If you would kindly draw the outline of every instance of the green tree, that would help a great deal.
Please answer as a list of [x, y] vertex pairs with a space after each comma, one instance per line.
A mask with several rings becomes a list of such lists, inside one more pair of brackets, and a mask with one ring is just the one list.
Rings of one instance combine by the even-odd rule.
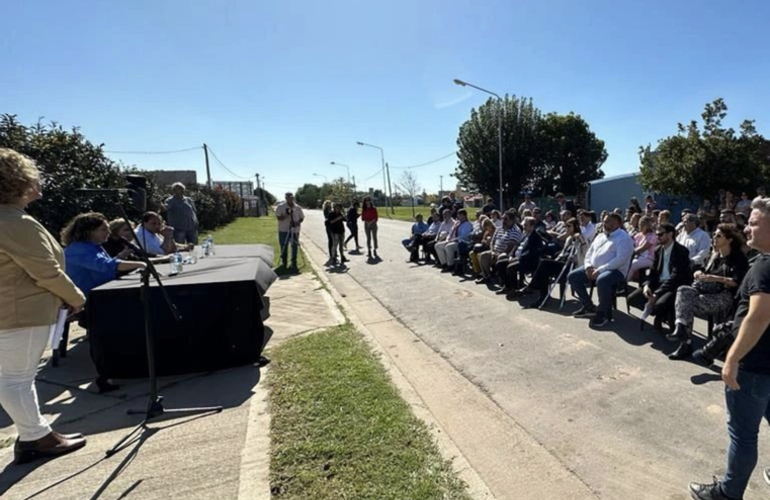
[[768, 143], [756, 130], [753, 120], [744, 120], [740, 125], [738, 134], [733, 128], [726, 128], [721, 124], [727, 115], [727, 104], [720, 98], [706, 105], [701, 117], [702, 125], [694, 120], [687, 125], [677, 124], [677, 134], [660, 140], [654, 151], [650, 145], [640, 147], [640, 179], [645, 189], [681, 196], [694, 197], [713, 197], [721, 188], [734, 191], [748, 190], [764, 183], [770, 170], [770, 157], [768, 153]]
[[601, 168], [608, 156], [604, 143], [591, 131], [587, 122], [579, 115], [572, 113], [565, 115], [549, 113], [539, 122], [538, 137], [540, 152], [540, 160], [535, 178], [534, 190], [539, 193], [552, 194], [559, 192], [575, 194], [585, 189], [589, 181], [603, 178], [604, 174]]
[[311, 209], [315, 209], [320, 208], [320, 203], [322, 203], [324, 199], [322, 195], [321, 187], [307, 182], [296, 191], [295, 196], [297, 203], [303, 207]]
[[455, 174], [461, 185], [467, 189], [498, 197], [499, 175], [498, 118], [502, 115], [503, 169], [504, 200], [507, 206], [511, 205], [513, 197], [525, 187], [532, 187], [533, 175], [540, 164], [537, 127], [542, 119], [540, 110], [535, 107], [531, 99], [512, 97], [506, 95], [502, 101], [491, 99], [477, 109], [472, 109], [470, 118], [460, 128], [457, 142], [459, 162]]

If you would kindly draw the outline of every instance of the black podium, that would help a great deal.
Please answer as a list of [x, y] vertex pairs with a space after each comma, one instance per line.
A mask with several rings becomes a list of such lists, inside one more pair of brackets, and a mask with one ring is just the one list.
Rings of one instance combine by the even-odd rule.
[[[157, 287], [151, 286], [151, 315], [155, 340], [155, 352], [157, 375], [169, 375], [214, 370], [257, 362], [267, 340], [261, 314], [264, 304], [257, 277], [264, 274], [264, 261], [253, 258], [206, 258], [193, 265], [186, 266], [180, 275], [164, 277], [164, 286], [183, 318], [178, 322], [173, 319]], [[146, 377], [148, 373], [139, 276], [129, 275], [92, 290], [89, 295], [87, 308], [91, 355], [99, 373], [107, 378], [127, 378]], [[160, 272], [168, 271], [168, 265], [159, 265]]]

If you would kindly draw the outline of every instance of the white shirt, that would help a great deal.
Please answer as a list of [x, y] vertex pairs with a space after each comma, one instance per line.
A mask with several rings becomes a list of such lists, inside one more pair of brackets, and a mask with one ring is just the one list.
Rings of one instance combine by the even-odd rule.
[[660, 276], [660, 281], [665, 281], [669, 280], [671, 276], [670, 269], [670, 259], [673, 247], [674, 247], [673, 243], [663, 250], [663, 263]]
[[[451, 218], [446, 221], [443, 221], [439, 227], [437, 237], [439, 241], [448, 237], [452, 230], [456, 221]], [[442, 235], [443, 232], [443, 237]]]
[[598, 234], [589, 248], [586, 254], [585, 261], [585, 267], [592, 267], [600, 272], [612, 270], [618, 270], [626, 277], [634, 250], [634, 244], [632, 239], [626, 232], [621, 229], [617, 229], [608, 235], [605, 233]]
[[689, 234], [685, 231], [682, 231], [676, 238], [677, 242], [686, 247], [689, 252], [690, 259], [693, 265], [703, 265], [710, 252], [711, 244], [711, 239], [708, 234], [700, 228], [696, 228], [693, 232]]
[[584, 226], [581, 225], [581, 233], [586, 241], [589, 243], [593, 241], [596, 233], [596, 225], [591, 222]]
[[[287, 232], [300, 233], [301, 220], [305, 218], [301, 207], [295, 203], [292, 208], [284, 201], [276, 206], [275, 212], [276, 216], [287, 215], [291, 213], [292, 217], [287, 217], [282, 220], [278, 220], [278, 228], [279, 232]], [[293, 228], [291, 222], [295, 222]]]
[[165, 255], [166, 252], [163, 250], [162, 245], [163, 239], [157, 234], [146, 230], [143, 225], [140, 225], [134, 230], [137, 244], [147, 253], [155, 255]]
[[536, 209], [537, 207], [535, 203], [531, 201], [527, 202], [526, 201], [522, 203], [521, 203], [518, 210], [519, 214], [522, 214], [524, 210], [529, 210], [534, 211], [535, 207]]

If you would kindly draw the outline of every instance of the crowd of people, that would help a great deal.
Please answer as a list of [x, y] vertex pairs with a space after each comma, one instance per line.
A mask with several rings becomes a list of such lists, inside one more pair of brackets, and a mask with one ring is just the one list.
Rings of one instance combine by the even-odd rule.
[[[61, 307], [68, 309], [70, 319], [80, 319], [82, 325], [87, 328], [86, 316], [82, 314], [91, 291], [125, 273], [145, 268], [146, 264], [140, 257], [142, 251], [156, 262], [162, 261], [181, 249], [191, 249], [197, 242], [197, 215], [193, 201], [184, 195], [185, 187], [177, 182], [164, 204], [166, 216], [173, 225], [167, 225], [157, 212], [145, 212], [135, 227], [123, 219], [109, 221], [102, 213], [90, 212], [79, 214], [68, 222], [57, 239], [24, 210], [28, 204], [42, 197], [39, 170], [31, 159], [13, 150], [0, 148], [0, 404], [16, 425], [19, 436], [14, 449], [16, 463], [22, 463], [43, 457], [56, 457], [83, 447], [87, 441], [81, 434], [61, 434], [53, 430], [39, 410], [34, 382], [39, 362]], [[101, 376], [95, 381], [100, 393], [117, 388]]]
[[[731, 439], [726, 476], [709, 484], [692, 483], [689, 490], [695, 499], [741, 499], [757, 460], [757, 437], [762, 416], [770, 416], [770, 335], [764, 335], [770, 326], [770, 200], [761, 187], [752, 201], [744, 191], [738, 202], [729, 191], [720, 191], [717, 204], [706, 198], [697, 210], [682, 209], [680, 224], [672, 225], [670, 210], [660, 209], [651, 195], [646, 197], [644, 206], [634, 197], [626, 208], [597, 214], [580, 208], [559, 193], [555, 197], [559, 210], [544, 212], [527, 195], [518, 208], [499, 214], [491, 198], [470, 223], [467, 211], [446, 203], [431, 212], [429, 225], [418, 213], [409, 236], [402, 241], [411, 262], [431, 264], [445, 272], [467, 278], [468, 272], [477, 282], [513, 299], [535, 294], [536, 298], [523, 307], [543, 307], [557, 285], [563, 296], [567, 283], [580, 304], [573, 317], [590, 319], [591, 327], [604, 328], [612, 319], [618, 295], [625, 295], [629, 304], [639, 307], [641, 327], [649, 316], [654, 318], [654, 328], [677, 346], [668, 356], [672, 360], [691, 358], [710, 366], [718, 356], [726, 356], [722, 372], [727, 388], [728, 425]], [[693, 323], [696, 316], [720, 323], [702, 348], [693, 351]], [[770, 467], [763, 474], [770, 483]]]

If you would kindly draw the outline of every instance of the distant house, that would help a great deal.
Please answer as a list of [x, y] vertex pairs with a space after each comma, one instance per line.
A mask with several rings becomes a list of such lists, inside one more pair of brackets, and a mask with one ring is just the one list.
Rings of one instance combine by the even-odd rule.
[[180, 182], [186, 186], [193, 186], [197, 184], [197, 173], [193, 170], [157, 170], [155, 171], [148, 171], [152, 176], [157, 185], [163, 187], [169, 187], [176, 182]]

